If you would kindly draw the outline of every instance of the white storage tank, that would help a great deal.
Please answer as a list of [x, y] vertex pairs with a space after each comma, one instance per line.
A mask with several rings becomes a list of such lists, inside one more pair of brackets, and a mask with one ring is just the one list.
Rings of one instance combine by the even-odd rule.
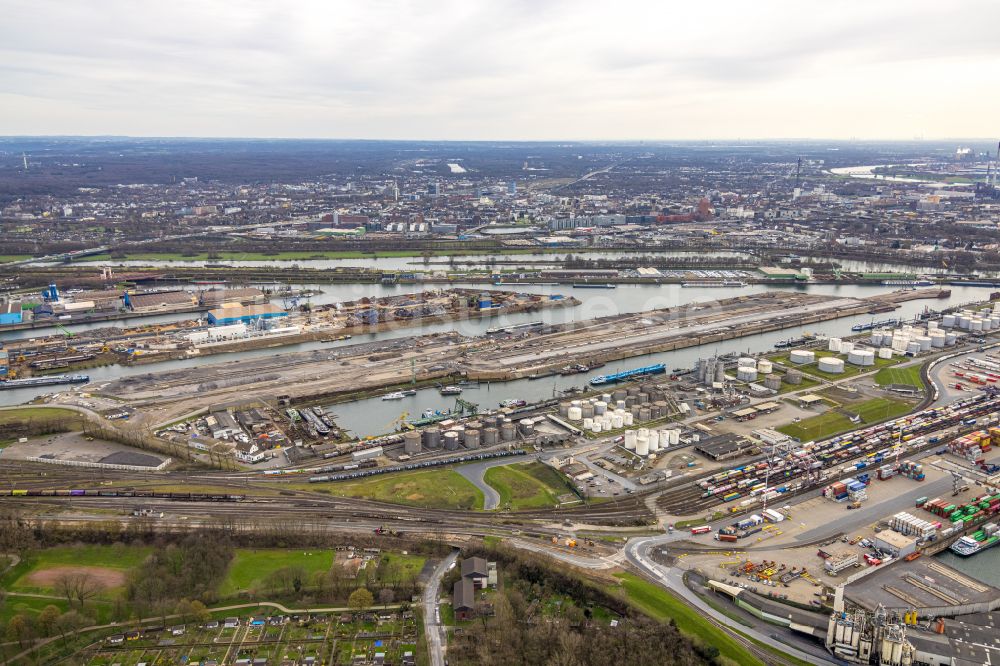
[[737, 368], [749, 367], [756, 368], [757, 362], [755, 358], [749, 357], [741, 357], [738, 360]]
[[970, 320], [970, 324], [969, 329], [974, 332], [981, 332], [983, 329], [983, 320], [979, 318], [974, 318]]
[[970, 325], [970, 317], [966, 315], [959, 315], [957, 319], [957, 324], [958, 328], [965, 330], [969, 329]]
[[957, 343], [958, 335], [954, 333], [946, 333], [945, 346], [952, 346]]
[[625, 427], [632, 426], [634, 422], [634, 416], [631, 412], [626, 412], [623, 416], [623, 422]]
[[941, 325], [946, 328], [951, 328], [955, 326], [955, 314], [945, 314], [942, 318]]
[[594, 419], [591, 429], [592, 433], [597, 433], [602, 432], [603, 429], [601, 420]]
[[882, 346], [891, 347], [893, 343], [893, 336], [890, 334], [884, 334], [881, 342]]
[[669, 432], [669, 442], [671, 446], [675, 446], [679, 444], [680, 429], [671, 429]]
[[881, 331], [874, 331], [871, 336], [871, 344], [878, 346], [882, 344], [883, 334]]
[[755, 368], [747, 367], [742, 367], [737, 369], [737, 379], [741, 381], [752, 382], [757, 380], [758, 372]]
[[641, 437], [637, 437], [637, 438], [635, 451], [637, 455], [645, 457], [649, 454], [649, 441], [647, 437]]
[[794, 350], [790, 352], [789, 358], [792, 363], [800, 365], [814, 362], [815, 358], [815, 352], [808, 350]]
[[571, 421], [578, 421], [582, 419], [582, 409], [578, 406], [570, 406], [568, 410], [568, 414], [567, 418]]
[[591, 417], [587, 417], [583, 419], [583, 429], [588, 430], [592, 430], [593, 428], [594, 419]]
[[941, 348], [945, 346], [946, 336], [944, 332], [935, 330], [930, 337], [931, 342], [931, 346], [935, 348]]
[[821, 371], [831, 373], [840, 373], [844, 372], [844, 362], [842, 359], [834, 357], [821, 357], [818, 362], [818, 369]]
[[659, 450], [660, 432], [656, 430], [650, 430], [648, 439], [649, 447], [649, 452], [655, 452]]
[[599, 401], [594, 404], [594, 410], [595, 416], [601, 416], [605, 414], [607, 410], [607, 403], [603, 401]]
[[840, 353], [841, 349], [842, 340], [839, 338], [830, 338], [828, 342], [828, 351]]
[[845, 355], [850, 353], [854, 348], [854, 343], [851, 341], [842, 341], [840, 352]]
[[636, 448], [637, 438], [637, 433], [633, 430], [627, 430], [624, 434], [624, 447], [629, 450], [633, 450]]
[[892, 349], [885, 347], [883, 347], [878, 350], [878, 358], [883, 359], [892, 359]]
[[920, 345], [917, 341], [913, 341], [908, 344], [906, 350], [906, 354], [914, 355], [919, 354], [920, 350]]
[[611, 416], [611, 425], [612, 429], [619, 429], [624, 427], [624, 420], [623, 415], [616, 413]]
[[848, 362], [858, 366], [869, 366], [874, 365], [874, 353], [867, 350], [858, 349], [851, 352], [848, 357]]
[[759, 375], [765, 375], [773, 373], [773, 363], [769, 360], [765, 359], [761, 359], [758, 363], [757, 368]]
[[921, 351], [927, 351], [931, 349], [932, 343], [932, 339], [927, 336], [918, 336], [913, 339], [913, 341], [919, 343]]

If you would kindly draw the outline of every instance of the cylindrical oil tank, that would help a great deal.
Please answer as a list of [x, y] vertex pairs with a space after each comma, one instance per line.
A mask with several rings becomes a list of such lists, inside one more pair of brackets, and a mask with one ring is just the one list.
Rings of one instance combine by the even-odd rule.
[[[829, 373], [836, 373], [838, 374], [844, 372], [845, 365], [842, 359], [834, 357], [821, 357], [818, 362], [818, 370]], [[853, 351], [852, 355], [858, 354], [861, 352]]]
[[752, 382], [757, 380], [758, 372], [756, 368], [746, 367], [737, 368], [737, 379], [746, 382]]
[[627, 430], [624, 434], [624, 447], [630, 450], [634, 450], [636, 446], [637, 436], [636, 431], [632, 430]]
[[638, 396], [641, 391], [640, 386], [630, 386], [626, 389], [627, 391], [627, 395], [632, 396]]
[[648, 438], [648, 444], [650, 452], [654, 452], [659, 450], [660, 432], [656, 430], [650, 430]]
[[930, 337], [926, 336], [918, 336], [913, 339], [913, 341], [918, 343], [921, 351], [926, 351], [930, 350], [932, 345], [932, 341]]
[[520, 420], [519, 424], [519, 428], [520, 432], [524, 435], [532, 435], [534, 432], [534, 420], [528, 418]]
[[878, 350], [878, 358], [883, 359], [892, 359], [892, 349], [885, 347], [883, 347]]
[[640, 437], [648, 437], [649, 432], [649, 428], [643, 427], [641, 427], [637, 429], [637, 436]]
[[630, 408], [639, 404], [639, 399], [637, 395], [630, 395], [626, 397], [625, 402], [625, 407]]
[[459, 447], [459, 433], [454, 431], [444, 432], [443, 439], [445, 449], [451, 451], [457, 450]]
[[799, 365], [812, 363], [815, 359], [815, 355], [813, 351], [807, 350], [792, 350], [789, 355], [790, 361], [794, 364], [799, 364]]
[[828, 341], [828, 351], [840, 353], [842, 340], [839, 338], [830, 338]]
[[611, 429], [619, 429], [624, 427], [624, 420], [623, 415], [617, 413], [612, 415], [611, 420]]
[[966, 330], [970, 328], [970, 324], [971, 318], [966, 315], [959, 315], [957, 319], [957, 324], [960, 329]]
[[634, 417], [632, 413], [628, 412], [622, 415], [623, 419], [623, 424], [625, 427], [632, 426], [634, 422]]
[[648, 393], [642, 392], [637, 396], [639, 404], [642, 405], [648, 404], [650, 401], [650, 397]]
[[582, 401], [578, 399], [570, 401], [572, 406], [576, 406], [578, 407], [582, 405]]
[[612, 394], [612, 399], [616, 402], [624, 400], [628, 394], [625, 389], [615, 389]]
[[784, 379], [787, 383], [793, 385], [797, 385], [801, 384], [802, 380], [802, 375], [801, 371], [791, 369], [786, 372]]
[[848, 356], [848, 360], [851, 364], [859, 366], [867, 366], [874, 365], [874, 353], [870, 351], [861, 349], [854, 349]]
[[761, 359], [758, 363], [757, 368], [759, 375], [770, 375], [773, 371], [773, 365], [771, 361], [767, 359]]
[[569, 416], [569, 411], [572, 405], [568, 402], [561, 402], [559, 405], [559, 415], [565, 418]]
[[638, 418], [640, 422], [645, 422], [651, 419], [650, 409], [647, 407], [643, 407], [639, 409]]
[[881, 346], [891, 347], [893, 343], [893, 335], [885, 334], [882, 339]]
[[779, 391], [781, 387], [781, 379], [780, 375], [772, 374], [765, 377], [763, 381], [764, 386], [770, 390]]
[[669, 407], [667, 402], [661, 400], [653, 404], [658, 408], [659, 414], [658, 418], [666, 418], [669, 414]]
[[624, 410], [626, 407], [626, 399], [621, 399], [623, 400], [619, 400], [615, 401], [615, 406], [616, 410]]
[[757, 362], [755, 358], [749, 357], [740, 357], [737, 362], [737, 368], [747, 367], [756, 368]]
[[611, 394], [607, 393], [605, 393], [600, 395], [600, 400], [606, 403], [610, 403], [612, 400]]
[[635, 450], [637, 455], [645, 457], [649, 454], [649, 442], [647, 437], [637, 437], [636, 446]]
[[954, 346], [957, 342], [958, 336], [954, 333], [946, 333], [945, 346]]
[[582, 414], [583, 418], [592, 418], [595, 412], [593, 403], [586, 402], [581, 406]]
[[637, 405], [634, 405], [628, 409], [628, 411], [634, 418], [638, 418], [641, 407]]
[[465, 447], [470, 449], [479, 448], [480, 444], [480, 430], [476, 429], [467, 429], [464, 434], [464, 443]]
[[659, 404], [654, 402], [649, 404], [650, 416], [651, 420], [656, 420], [662, 418], [662, 409]]
[[680, 429], [671, 429], [669, 432], [669, 442], [671, 446], [675, 446], [679, 444]]
[[854, 348], [855, 344], [851, 341], [842, 341], [841, 346], [840, 353], [845, 355], [850, 353]]
[[421, 452], [422, 448], [422, 434], [418, 431], [408, 431], [403, 434], [403, 450], [405, 454], [413, 455]]
[[599, 401], [594, 404], [594, 416], [601, 416], [605, 414], [607, 410], [607, 403], [603, 401]]
[[425, 447], [431, 450], [435, 450], [440, 448], [442, 444], [441, 439], [441, 432], [439, 428], [435, 427], [426, 428], [423, 433]]
[[490, 446], [498, 444], [500, 440], [499, 430], [495, 427], [487, 427], [482, 432], [483, 446]]
[[941, 348], [945, 346], [946, 334], [942, 331], [937, 330], [932, 332], [930, 336], [931, 342], [931, 346], [935, 348]]
[[501, 440], [505, 442], [513, 441], [516, 436], [516, 427], [511, 421], [506, 421], [501, 424], [500, 430]]
[[598, 433], [603, 431], [603, 425], [600, 419], [594, 419], [591, 428], [591, 432]]
[[880, 331], [873, 331], [871, 337], [871, 344], [878, 346], [882, 345], [883, 333]]
[[578, 421], [582, 419], [582, 411], [580, 407], [571, 406], [568, 411], [567, 418], [571, 421]]
[[945, 314], [942, 318], [941, 325], [947, 328], [951, 328], [955, 326], [955, 314]]
[[969, 329], [974, 332], [978, 332], [982, 331], [983, 327], [983, 323], [982, 319], [978, 318], [974, 318], [970, 320], [970, 324]]
[[919, 354], [920, 350], [920, 342], [912, 341], [908, 343], [906, 349], [906, 353], [913, 355]]

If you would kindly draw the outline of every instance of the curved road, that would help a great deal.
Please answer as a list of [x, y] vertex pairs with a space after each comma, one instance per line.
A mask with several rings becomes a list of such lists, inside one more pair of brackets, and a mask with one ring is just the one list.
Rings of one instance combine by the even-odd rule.
[[439, 605], [441, 579], [444, 575], [454, 564], [460, 551], [455, 549], [437, 565], [423, 592], [422, 600], [425, 634], [429, 657], [430, 666], [444, 666], [444, 650], [443, 646], [446, 629], [440, 622]]

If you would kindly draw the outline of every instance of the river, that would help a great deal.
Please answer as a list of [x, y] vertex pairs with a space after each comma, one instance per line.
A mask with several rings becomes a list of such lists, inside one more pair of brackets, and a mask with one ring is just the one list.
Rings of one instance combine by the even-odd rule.
[[936, 556], [941, 562], [976, 579], [993, 586], [1000, 587], [1000, 548], [996, 547], [970, 557], [962, 557], [946, 551]]
[[[752, 285], [740, 289], [720, 288], [684, 288], [677, 284], [659, 285], [619, 285], [617, 289], [575, 289], [568, 285], [517, 285], [518, 291], [543, 294], [561, 293], [574, 296], [582, 302], [578, 307], [557, 308], [531, 313], [518, 313], [491, 318], [439, 323], [378, 333], [354, 335], [351, 340], [328, 343], [315, 342], [165, 362], [152, 365], [99, 367], [85, 371], [93, 382], [109, 381], [120, 377], [225, 362], [251, 357], [335, 347], [382, 339], [391, 339], [452, 330], [468, 336], [483, 335], [488, 328], [537, 321], [556, 323], [663, 308], [770, 290], [802, 291], [841, 297], [872, 296], [892, 289], [877, 285], [791, 285], [783, 287]], [[361, 436], [379, 433], [387, 423], [404, 410], [416, 416], [426, 409], [440, 409], [453, 406], [454, 401], [441, 397], [434, 389], [425, 389], [416, 396], [399, 401], [367, 400], [332, 408], [339, 416], [339, 424]], [[701, 356], [732, 351], [768, 351], [775, 342], [807, 332], [801, 328], [786, 330], [731, 340], [708, 348], [691, 348], [611, 363], [601, 369], [602, 373], [631, 368], [649, 362], [665, 362], [670, 367], [689, 367]], [[507, 398], [539, 399], [553, 396], [553, 391], [583, 384], [588, 375], [522, 380], [468, 390], [462, 397], [491, 409]], [[305, 285], [323, 292], [308, 299], [315, 304], [357, 300], [362, 297], [379, 297], [439, 288], [435, 285], [338, 284], [334, 285]], [[928, 306], [934, 309], [985, 299], [990, 290], [976, 287], [953, 287], [950, 299], [908, 301], [894, 312], [877, 316], [911, 318]], [[872, 315], [861, 315], [822, 322], [808, 327], [809, 332], [831, 335], [848, 335], [853, 324], [871, 321]], [[37, 387], [0, 392], [0, 405], [18, 404], [52, 391], [56, 387]], [[101, 324], [82, 324], [70, 329], [96, 328]], [[482, 285], [456, 284], [450, 286], [480, 289]], [[400, 368], [400, 376], [405, 381], [409, 368]], [[22, 337], [28, 332], [21, 331], [3, 335]], [[191, 313], [172, 316], [177, 319], [192, 318]]]

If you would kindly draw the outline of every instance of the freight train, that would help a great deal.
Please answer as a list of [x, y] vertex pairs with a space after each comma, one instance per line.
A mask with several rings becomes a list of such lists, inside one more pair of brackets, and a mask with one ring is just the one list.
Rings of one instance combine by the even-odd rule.
[[471, 454], [453, 458], [434, 460], [395, 466], [361, 470], [340, 474], [311, 476], [308, 480], [312, 483], [356, 479], [380, 474], [421, 469], [451, 464], [478, 461], [504, 457], [526, 455], [526, 451], [522, 449], [517, 450]]
[[996, 412], [1000, 409], [1000, 396], [995, 390], [988, 390], [942, 407], [934, 407], [863, 429], [847, 433], [819, 442], [806, 442], [786, 459], [777, 459], [770, 464], [764, 460], [721, 471], [695, 483], [701, 489], [703, 498], [718, 498], [723, 504], [742, 498], [749, 504], [764, 499], [768, 500], [802, 488], [802, 481], [791, 483], [793, 479], [802, 475], [804, 470], [816, 470], [833, 467], [853, 461], [843, 471], [847, 473], [881, 464], [886, 457], [895, 454], [894, 447], [913, 448], [940, 441], [940, 436], [932, 436], [926, 440], [924, 436], [949, 427], [965, 428], [976, 425], [979, 417], [985, 417], [987, 422], [995, 423], [999, 420]]
[[19, 496], [36, 497], [112, 497], [162, 499], [196, 501], [229, 502], [236, 502], [246, 500], [245, 494], [217, 494], [170, 492], [163, 492], [148, 490], [67, 489], [0, 489], [0, 497], [15, 497]]

